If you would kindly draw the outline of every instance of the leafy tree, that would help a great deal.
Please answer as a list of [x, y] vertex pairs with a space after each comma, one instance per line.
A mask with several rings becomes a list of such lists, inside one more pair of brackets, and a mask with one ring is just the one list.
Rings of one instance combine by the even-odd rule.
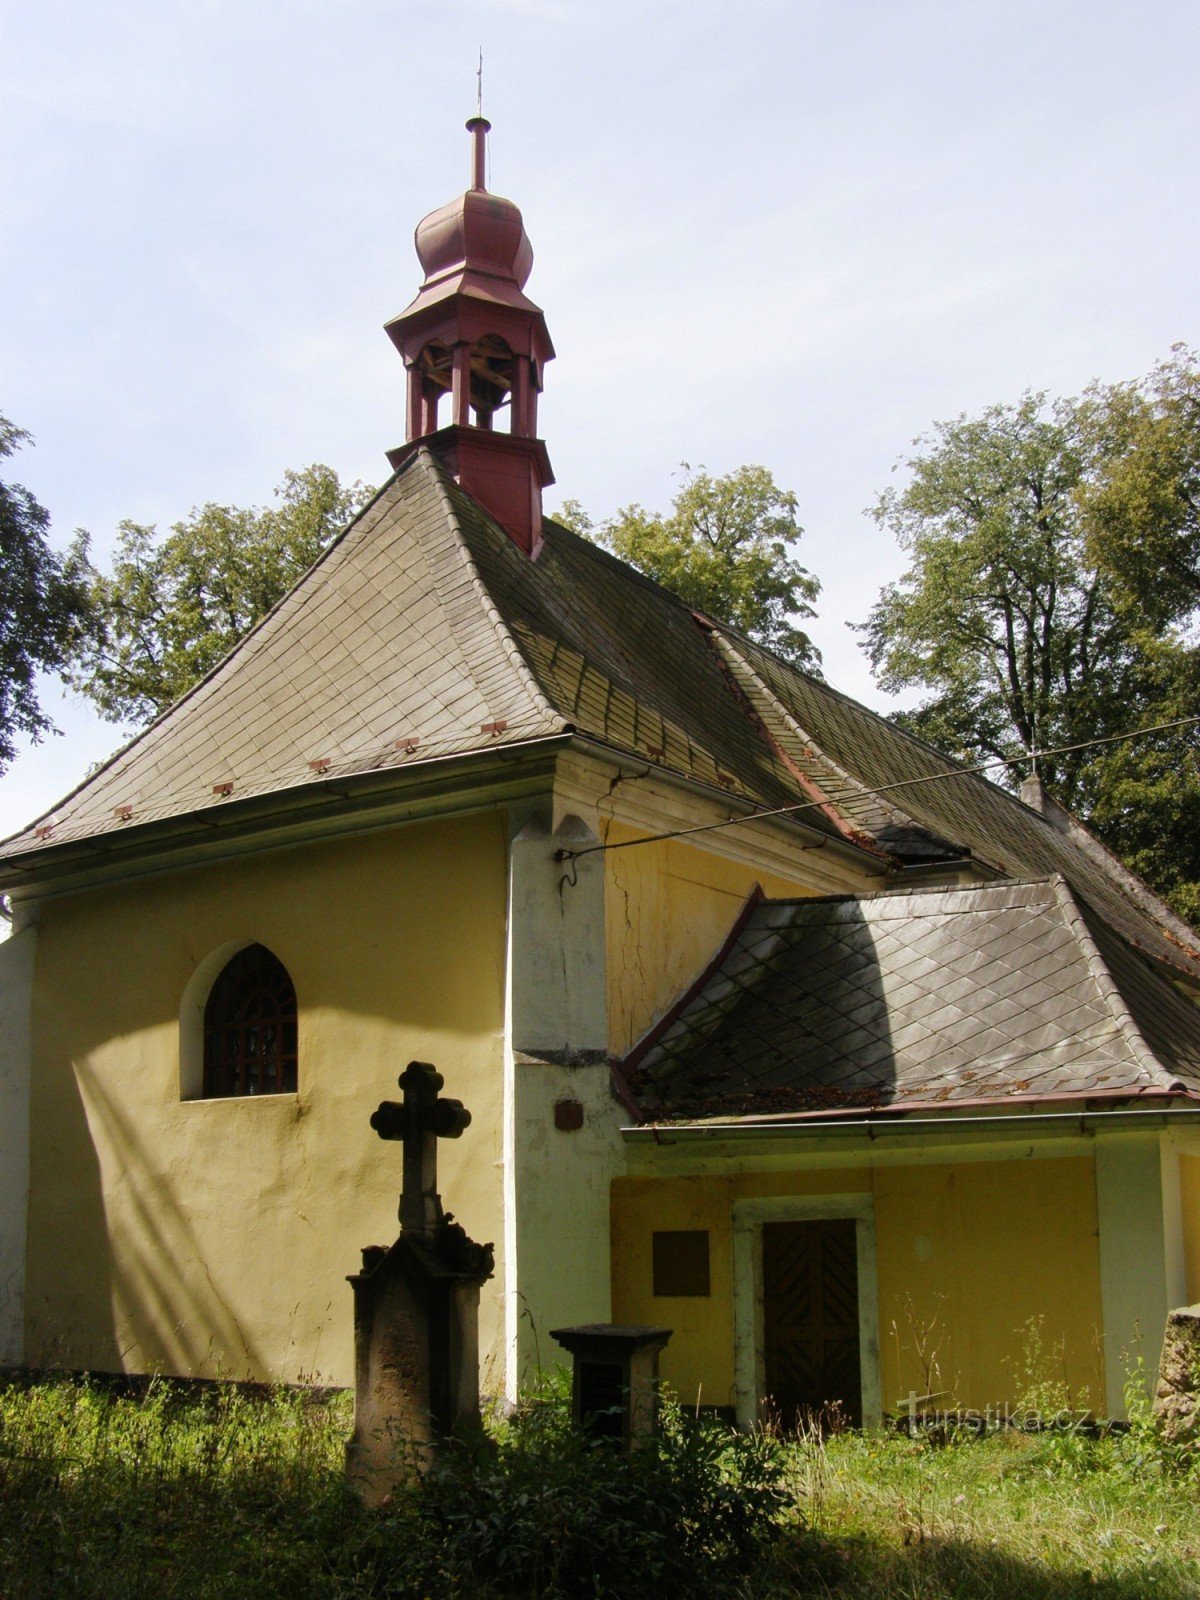
[[1112, 585], [1116, 603], [1154, 625], [1188, 622], [1200, 606], [1200, 355], [1180, 345], [1141, 382], [1089, 390], [1080, 409], [1082, 427], [1104, 459], [1102, 470], [1080, 486], [1080, 505], [1085, 521], [1089, 558]]
[[[1105, 843], [1165, 898], [1175, 911], [1200, 930], [1200, 751], [1196, 727], [1095, 749], [1085, 776], [1084, 810], [1089, 823]], [[1162, 645], [1149, 641], [1142, 652], [1136, 698], [1127, 714], [1126, 725], [1141, 726], [1193, 716], [1200, 710], [1200, 649], [1182, 650], [1169, 641]]]
[[[1117, 507], [1136, 501], [1134, 485], [1154, 482], [1160, 506], [1167, 500], [1159, 386], [1166, 381], [1162, 367], [1143, 385], [1094, 386], [1081, 398], [1048, 402], [1042, 393], [943, 424], [917, 441], [906, 486], [882, 494], [872, 512], [910, 554], [910, 566], [899, 581], [884, 588], [863, 629], [873, 669], [886, 690], [930, 690], [923, 702], [895, 719], [929, 741], [966, 759], [1011, 758], [1010, 779], [1018, 781], [1031, 770], [1020, 754], [1080, 743], [1196, 712], [1200, 661], [1192, 632], [1180, 512], [1155, 523], [1163, 540], [1173, 540], [1181, 560], [1157, 583], [1135, 540], [1126, 539]], [[1185, 916], [1200, 912], [1200, 776], [1196, 768], [1197, 733], [1191, 729], [1144, 743], [1078, 751], [1036, 759], [1038, 774], [1057, 799], [1079, 813]], [[1169, 418], [1176, 464], [1187, 459], [1182, 415]], [[1169, 381], [1184, 377], [1177, 357]]]
[[[49, 513], [24, 486], [0, 482], [0, 772], [10, 764], [16, 752], [16, 738], [23, 734], [36, 742], [54, 726], [37, 701], [36, 673], [40, 670], [61, 669], [87, 610], [87, 591], [83, 576], [83, 548], [78, 540], [63, 557], [48, 546]], [[0, 458], [11, 454], [31, 437], [0, 415]]]
[[780, 489], [768, 469], [750, 464], [719, 478], [683, 464], [683, 480], [668, 516], [651, 513], [634, 503], [596, 529], [577, 501], [566, 501], [556, 519], [592, 538], [714, 620], [729, 624], [799, 666], [816, 671], [820, 654], [795, 620], [815, 615], [810, 603], [819, 594], [820, 584], [790, 553], [802, 532], [796, 517], [797, 502], [794, 493]]
[[111, 573], [89, 567], [92, 621], [76, 652], [70, 680], [111, 720], [150, 721], [207, 673], [288, 591], [374, 492], [360, 484], [343, 488], [334, 469], [319, 464], [286, 473], [272, 507], [240, 508], [207, 503], [161, 538], [154, 527], [122, 521]]

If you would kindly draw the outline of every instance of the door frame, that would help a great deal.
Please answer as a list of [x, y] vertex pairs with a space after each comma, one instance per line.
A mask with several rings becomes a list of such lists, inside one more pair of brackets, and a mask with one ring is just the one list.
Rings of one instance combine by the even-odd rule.
[[762, 1233], [763, 1223], [847, 1219], [855, 1220], [860, 1368], [863, 1428], [877, 1428], [883, 1423], [879, 1352], [877, 1258], [873, 1197], [868, 1193], [768, 1196], [734, 1202], [732, 1210], [735, 1401], [739, 1425], [752, 1428], [758, 1421], [759, 1405], [765, 1389], [763, 1314]]

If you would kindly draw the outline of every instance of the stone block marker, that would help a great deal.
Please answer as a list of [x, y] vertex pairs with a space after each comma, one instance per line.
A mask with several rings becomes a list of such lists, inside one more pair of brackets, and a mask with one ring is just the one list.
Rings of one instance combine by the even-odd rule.
[[1162, 1437], [1169, 1443], [1191, 1440], [1200, 1435], [1200, 1304], [1171, 1310], [1168, 1314], [1153, 1409], [1156, 1423]]
[[653, 1436], [657, 1429], [658, 1393], [658, 1357], [673, 1333], [666, 1327], [634, 1325], [589, 1324], [551, 1330], [551, 1336], [573, 1356], [572, 1415], [574, 1426], [592, 1438], [612, 1440], [627, 1450]]

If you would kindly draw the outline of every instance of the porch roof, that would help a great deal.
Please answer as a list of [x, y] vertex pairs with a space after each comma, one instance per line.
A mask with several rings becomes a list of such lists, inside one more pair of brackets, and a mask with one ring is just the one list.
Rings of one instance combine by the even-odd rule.
[[808, 1120], [840, 1112], [943, 1108], [947, 1111], [1053, 1102], [1200, 1099], [1200, 1010], [1057, 877], [962, 888], [791, 900], [751, 899], [710, 968], [616, 1068], [623, 1095], [642, 1121]]

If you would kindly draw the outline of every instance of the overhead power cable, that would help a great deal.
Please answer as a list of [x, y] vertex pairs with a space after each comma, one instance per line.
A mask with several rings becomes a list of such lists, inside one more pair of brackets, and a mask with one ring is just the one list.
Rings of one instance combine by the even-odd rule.
[[[1178, 719], [1125, 733], [1108, 735], [1072, 744], [1033, 751], [869, 788], [870, 795], [879, 795], [938, 782], [943, 782], [1025, 762], [1035, 762], [1041, 758], [1076, 753], [1101, 746], [1120, 743], [1200, 724], [1200, 715]], [[828, 798], [751, 811], [744, 815], [631, 839], [600, 843], [576, 849], [562, 848], [555, 852], [555, 859], [561, 862], [573, 861], [594, 853], [602, 853], [709, 832], [782, 816], [793, 816], [808, 810], [824, 809], [831, 803]]]

